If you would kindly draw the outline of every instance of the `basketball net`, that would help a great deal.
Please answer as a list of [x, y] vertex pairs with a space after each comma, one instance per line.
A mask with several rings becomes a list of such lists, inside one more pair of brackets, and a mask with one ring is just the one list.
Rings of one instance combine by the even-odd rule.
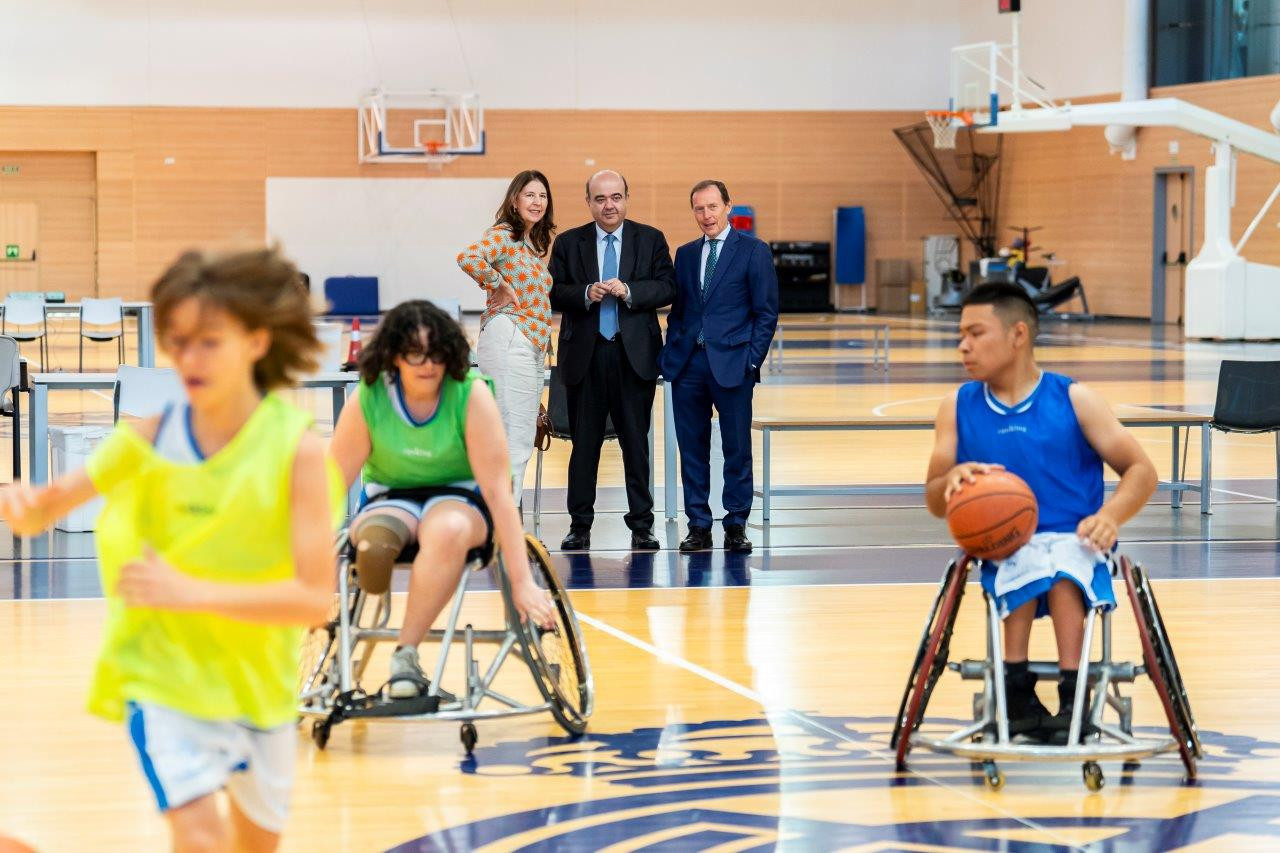
[[971, 113], [960, 111], [931, 110], [925, 112], [925, 117], [933, 133], [935, 149], [954, 149], [956, 145], [956, 135], [961, 122], [967, 127], [972, 125], [973, 117]]
[[439, 140], [425, 140], [421, 144], [426, 156], [425, 159], [430, 169], [435, 170], [440, 170], [444, 164], [452, 161], [454, 157], [447, 154], [440, 154], [443, 147], [443, 142]]

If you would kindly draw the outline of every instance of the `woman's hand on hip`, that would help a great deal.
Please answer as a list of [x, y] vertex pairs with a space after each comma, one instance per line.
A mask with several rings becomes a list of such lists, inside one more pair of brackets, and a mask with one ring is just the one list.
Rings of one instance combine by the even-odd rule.
[[517, 298], [515, 290], [505, 282], [501, 282], [495, 290], [492, 297], [493, 307], [498, 308], [502, 308], [508, 305], [517, 306]]

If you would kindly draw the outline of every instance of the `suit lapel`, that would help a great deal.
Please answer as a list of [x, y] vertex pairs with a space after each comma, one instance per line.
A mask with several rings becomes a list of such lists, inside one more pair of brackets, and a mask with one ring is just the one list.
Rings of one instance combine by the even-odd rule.
[[599, 282], [600, 274], [599, 262], [597, 257], [596, 234], [594, 223], [584, 229], [580, 243], [580, 258], [583, 265], [583, 281], [590, 283]]
[[[736, 229], [731, 229], [728, 236], [718, 254], [716, 263], [712, 278], [706, 289], [706, 295], [703, 303], [710, 300], [716, 288], [723, 280], [730, 262], [741, 239]], [[701, 262], [701, 252], [698, 258]]]
[[629, 282], [633, 275], [636, 263], [637, 248], [636, 243], [637, 231], [633, 224], [629, 226], [624, 220], [621, 254], [619, 261], [619, 277], [622, 282]]

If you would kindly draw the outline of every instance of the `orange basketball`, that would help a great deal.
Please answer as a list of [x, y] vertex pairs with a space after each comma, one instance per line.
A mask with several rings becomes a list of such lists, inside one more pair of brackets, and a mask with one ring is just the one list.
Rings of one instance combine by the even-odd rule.
[[962, 489], [953, 495], [947, 506], [946, 519], [951, 534], [961, 548], [970, 556], [990, 560], [1001, 560], [1010, 556], [1029, 541], [1036, 528], [1038, 517], [1038, 505], [1035, 497], [1025, 481], [1008, 471], [995, 470], [985, 474], [977, 474], [975, 483], [964, 483]]

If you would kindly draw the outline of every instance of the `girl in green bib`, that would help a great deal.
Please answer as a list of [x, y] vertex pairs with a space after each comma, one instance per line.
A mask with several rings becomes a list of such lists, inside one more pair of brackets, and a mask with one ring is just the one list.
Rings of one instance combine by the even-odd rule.
[[[295, 689], [302, 628], [324, 622], [334, 594], [333, 530], [341, 503], [341, 481], [309, 427], [311, 418], [273, 393], [315, 367], [319, 350], [307, 297], [295, 267], [272, 250], [262, 250], [214, 258], [188, 252], [165, 273], [152, 289], [160, 341], [185, 386], [187, 399], [154, 418], [119, 425], [81, 470], [38, 490], [15, 486], [0, 492], [0, 513], [19, 535], [33, 535], [98, 494], [106, 500], [96, 528], [100, 567], [108, 611], [104, 644], [91, 689], [90, 710], [111, 719], [124, 719], [146, 780], [171, 827], [175, 848], [273, 850], [287, 816], [296, 747]], [[223, 820], [216, 798], [222, 789], [230, 796], [229, 820]]]
[[362, 477], [364, 507], [352, 523], [349, 534], [356, 548], [359, 584], [370, 593], [385, 593], [396, 557], [413, 540], [420, 546], [412, 567], [405, 617], [392, 658], [388, 690], [395, 699], [416, 696], [430, 688], [419, 664], [417, 648], [456, 588], [468, 551], [486, 544], [495, 532], [512, 585], [514, 603], [521, 616], [550, 627], [554, 611], [549, 595], [535, 584], [528, 564], [523, 527], [512, 496], [507, 443], [490, 379], [469, 368], [470, 352], [465, 335], [454, 319], [428, 301], [418, 300], [401, 303], [386, 314], [359, 360], [358, 405], [345, 406], [335, 428], [330, 451], [349, 486]]

